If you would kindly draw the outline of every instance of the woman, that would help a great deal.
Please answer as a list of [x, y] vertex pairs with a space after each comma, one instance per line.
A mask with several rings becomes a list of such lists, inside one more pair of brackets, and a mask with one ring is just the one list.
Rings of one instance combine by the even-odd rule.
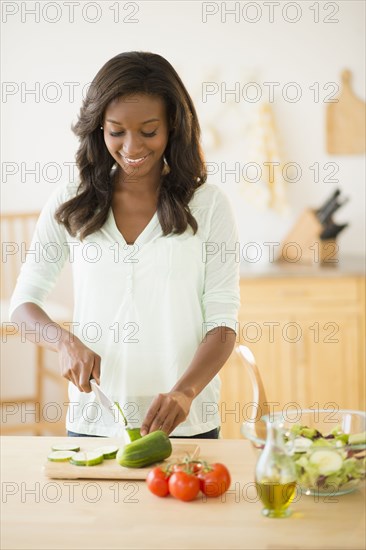
[[[176, 71], [162, 56], [144, 52], [127, 52], [116, 56], [104, 65], [93, 80], [73, 130], [81, 141], [76, 157], [80, 179], [79, 186], [64, 185], [55, 191], [41, 213], [31, 247], [41, 247], [40, 259], [30, 255], [22, 268], [10, 305], [12, 321], [38, 333], [33, 339], [38, 344], [57, 351], [62, 375], [70, 381], [67, 426], [69, 435], [120, 436], [120, 424], [97, 406], [88, 380], [94, 378], [111, 398], [121, 404], [131, 425], [140, 426], [143, 435], [158, 429], [179, 437], [218, 437], [220, 422], [218, 406], [220, 383], [218, 373], [233, 350], [239, 300], [239, 268], [236, 255], [237, 230], [228, 201], [217, 186], [205, 183], [207, 176], [199, 141], [200, 129], [193, 103]], [[74, 322], [69, 332], [53, 322], [44, 309], [46, 299], [66, 261], [72, 264], [74, 287]]]

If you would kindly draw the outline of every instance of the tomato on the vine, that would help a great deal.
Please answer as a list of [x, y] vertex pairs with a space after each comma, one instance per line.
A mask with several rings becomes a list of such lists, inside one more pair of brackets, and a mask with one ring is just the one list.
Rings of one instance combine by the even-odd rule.
[[198, 461], [187, 461], [189, 462], [185, 462], [177, 463], [172, 465], [172, 473], [181, 471], [192, 474], [197, 474], [202, 468], [202, 463]]
[[169, 493], [169, 474], [159, 467], [154, 467], [148, 474], [146, 479], [147, 485], [150, 491], [155, 495], [162, 497], [166, 497]]
[[229, 489], [231, 481], [230, 474], [226, 466], [220, 463], [208, 464], [207, 462], [198, 460], [190, 460], [188, 456], [184, 461], [168, 465], [166, 468], [158, 467], [153, 468], [149, 473], [146, 480], [149, 490], [154, 494], [160, 497], [165, 497], [170, 493], [172, 496], [183, 501], [190, 501], [196, 498], [200, 490], [208, 497], [217, 497], [223, 494]]
[[189, 474], [183, 471], [177, 471], [172, 474], [169, 479], [169, 490], [172, 496], [180, 500], [185, 501], [190, 501], [196, 498], [199, 492], [200, 488], [200, 484], [199, 480], [196, 475]]
[[214, 463], [207, 468], [202, 469], [197, 475], [200, 481], [200, 488], [203, 493], [208, 497], [215, 497], [219, 496], [227, 491], [231, 483], [231, 479], [230, 474], [227, 468], [222, 464], [218, 463]]

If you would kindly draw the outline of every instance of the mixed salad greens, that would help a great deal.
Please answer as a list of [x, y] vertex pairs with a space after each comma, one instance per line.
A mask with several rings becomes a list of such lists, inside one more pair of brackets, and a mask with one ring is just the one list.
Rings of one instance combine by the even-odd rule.
[[296, 467], [298, 484], [304, 488], [314, 488], [321, 492], [327, 491], [335, 494], [340, 491], [349, 489], [365, 478], [366, 464], [366, 432], [354, 434], [345, 434], [339, 425], [326, 435], [322, 435], [318, 430], [305, 426], [295, 425], [290, 429], [289, 445], [292, 449]]

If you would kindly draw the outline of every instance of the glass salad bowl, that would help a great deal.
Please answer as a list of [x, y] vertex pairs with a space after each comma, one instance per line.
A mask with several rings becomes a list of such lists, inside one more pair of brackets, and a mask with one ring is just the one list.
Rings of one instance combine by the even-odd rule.
[[297, 483], [303, 494], [310, 495], [340, 495], [352, 492], [362, 484], [365, 478], [366, 460], [366, 413], [362, 411], [346, 410], [333, 411], [324, 409], [320, 410], [314, 409], [296, 409], [282, 413], [273, 413], [256, 420], [247, 421], [242, 424], [241, 432], [244, 437], [250, 440], [254, 448], [259, 454], [265, 445], [266, 422], [275, 420], [280, 423], [285, 443], [289, 453], [295, 463], [296, 469]]

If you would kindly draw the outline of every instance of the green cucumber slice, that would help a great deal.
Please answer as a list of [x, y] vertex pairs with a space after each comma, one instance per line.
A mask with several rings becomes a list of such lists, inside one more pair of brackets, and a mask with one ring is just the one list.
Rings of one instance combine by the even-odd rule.
[[102, 453], [98, 451], [89, 451], [87, 452], [81, 452], [75, 453], [70, 461], [73, 464], [79, 466], [93, 466], [102, 463], [104, 458]]
[[47, 457], [49, 461], [58, 462], [67, 462], [76, 454], [74, 451], [66, 450], [54, 450]]
[[130, 428], [126, 427], [126, 431], [129, 437], [131, 443], [132, 442], [136, 440], [142, 438], [139, 427], [137, 428]]
[[103, 446], [98, 448], [93, 451], [95, 452], [104, 454], [103, 455], [104, 459], [112, 459], [116, 457], [119, 447], [111, 445], [109, 446]]
[[299, 436], [294, 439], [293, 444], [293, 448], [295, 453], [303, 453], [307, 451], [312, 445], [312, 440], [305, 437], [303, 437]]
[[343, 462], [342, 458], [337, 452], [330, 450], [318, 450], [313, 453], [310, 457], [309, 461], [312, 465], [317, 467], [319, 474], [326, 476], [334, 473], [341, 469]]
[[362, 433], [350, 434], [347, 442], [351, 445], [366, 444], [366, 432], [360, 432]]
[[80, 446], [76, 445], [74, 445], [70, 443], [71, 444], [66, 444], [52, 445], [51, 449], [53, 450], [51, 451], [73, 451], [77, 452], [80, 451]]

